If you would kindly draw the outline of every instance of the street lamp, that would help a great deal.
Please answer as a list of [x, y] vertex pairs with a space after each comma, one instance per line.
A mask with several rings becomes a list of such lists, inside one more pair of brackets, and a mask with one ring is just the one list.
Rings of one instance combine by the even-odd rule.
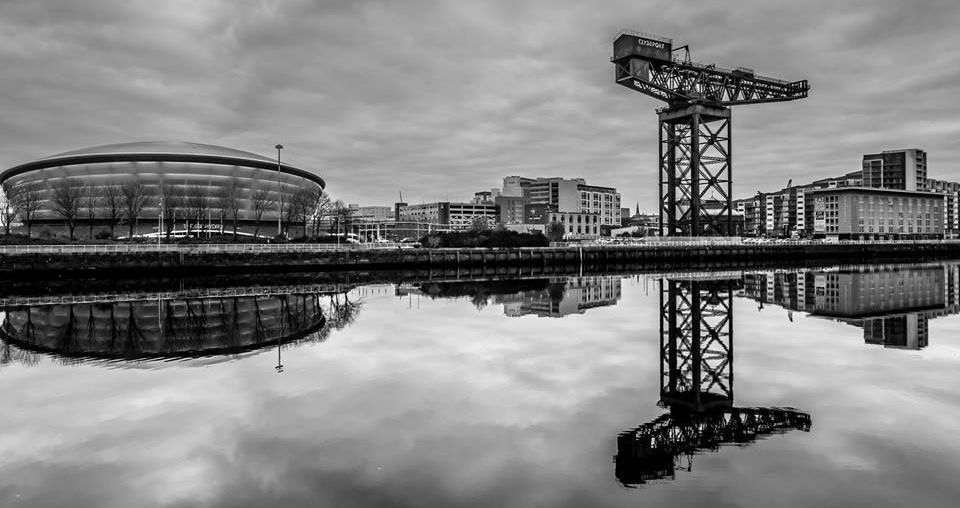
[[279, 204], [278, 223], [278, 235], [282, 235], [282, 226], [283, 202], [281, 187], [280, 175], [282, 171], [280, 159], [281, 150], [284, 148], [282, 144], [277, 144], [275, 147], [277, 151], [277, 188]]

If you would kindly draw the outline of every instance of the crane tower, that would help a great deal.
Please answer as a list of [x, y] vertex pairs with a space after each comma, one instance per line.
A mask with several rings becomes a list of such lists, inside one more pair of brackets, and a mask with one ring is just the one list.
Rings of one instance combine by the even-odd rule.
[[740, 68], [732, 70], [690, 61], [688, 45], [674, 48], [671, 39], [644, 34], [623, 32], [614, 42], [613, 61], [617, 83], [665, 102], [665, 106], [657, 110], [659, 121], [659, 208], [661, 236], [710, 236], [734, 234], [732, 215], [732, 135], [730, 106], [794, 100], [807, 97], [809, 86], [806, 80], [790, 82], [756, 75], [752, 69]]

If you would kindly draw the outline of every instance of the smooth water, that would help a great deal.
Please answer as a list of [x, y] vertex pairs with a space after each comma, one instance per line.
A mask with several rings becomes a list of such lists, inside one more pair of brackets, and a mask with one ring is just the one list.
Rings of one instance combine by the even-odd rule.
[[38, 298], [28, 304], [8, 298], [0, 315], [0, 402], [0, 506], [81, 507], [178, 506], [661, 506], [956, 506], [960, 500], [960, 316], [960, 266], [951, 263], [790, 270], [539, 278], [507, 281], [447, 281], [357, 286], [345, 292], [317, 286], [244, 288], [145, 294], [75, 294], [67, 298]]

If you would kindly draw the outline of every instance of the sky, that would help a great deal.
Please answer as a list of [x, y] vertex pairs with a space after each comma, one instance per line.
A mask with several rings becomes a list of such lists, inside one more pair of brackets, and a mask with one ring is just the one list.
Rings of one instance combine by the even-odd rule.
[[625, 28], [673, 38], [675, 46], [689, 43], [694, 61], [755, 68], [759, 74], [810, 82], [810, 97], [799, 101], [734, 108], [734, 196], [738, 197], [856, 170], [862, 154], [907, 147], [927, 149], [931, 178], [958, 179], [960, 100], [955, 96], [960, 80], [960, 4], [953, 0], [792, 1], [742, 0], [731, 2], [615, 0], [602, 2], [385, 0], [84, 0], [1, 0], [0, 5], [0, 168], [57, 153], [95, 145], [147, 140], [176, 140], [215, 144], [268, 155], [282, 142], [284, 161], [322, 175], [332, 197], [364, 205], [392, 205], [402, 192], [407, 203], [470, 199], [475, 192], [500, 186], [505, 175], [583, 177], [589, 184], [617, 187], [625, 205], [656, 210], [657, 146], [656, 100], [613, 83], [612, 40]]

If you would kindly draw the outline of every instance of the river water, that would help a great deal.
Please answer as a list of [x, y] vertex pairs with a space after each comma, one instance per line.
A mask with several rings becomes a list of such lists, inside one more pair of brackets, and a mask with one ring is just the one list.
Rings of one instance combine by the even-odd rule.
[[685, 273], [596, 275], [505, 280], [408, 281], [397, 284], [180, 289], [156, 294], [90, 292], [24, 302], [6, 299], [0, 314], [0, 401], [0, 506], [59, 507], [200, 506], [675, 506], [958, 506], [960, 490], [960, 266], [953, 263]]

